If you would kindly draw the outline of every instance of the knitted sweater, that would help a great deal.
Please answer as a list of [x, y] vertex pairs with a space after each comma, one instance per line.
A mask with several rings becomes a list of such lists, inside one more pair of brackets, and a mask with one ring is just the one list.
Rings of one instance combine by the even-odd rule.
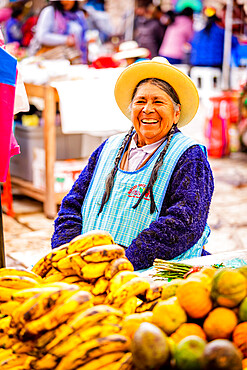
[[[194, 145], [186, 150], [180, 158], [171, 177], [158, 220], [154, 221], [133, 240], [126, 250], [126, 255], [133, 265], [136, 270], [151, 267], [155, 258], [159, 258], [167, 260], [172, 259], [186, 251], [196, 243], [202, 235], [208, 216], [214, 185], [212, 172], [209, 164], [199, 145]], [[105, 143], [102, 143], [93, 153], [89, 159], [88, 164], [83, 170], [70, 191], [63, 199], [58, 215], [55, 221], [55, 225], [54, 233], [52, 237], [52, 249], [68, 242], [81, 233], [82, 227], [82, 221], [81, 208], [89, 185], [98, 160]]]

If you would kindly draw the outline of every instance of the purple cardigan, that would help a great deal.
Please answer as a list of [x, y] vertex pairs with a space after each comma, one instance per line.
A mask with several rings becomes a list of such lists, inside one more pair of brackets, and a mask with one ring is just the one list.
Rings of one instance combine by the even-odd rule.
[[[196, 243], [202, 235], [207, 221], [211, 200], [214, 188], [214, 182], [212, 172], [209, 164], [199, 145], [194, 145], [186, 150], [181, 156], [174, 170], [163, 202], [161, 211], [158, 220], [151, 223], [149, 227], [143, 230], [131, 243], [126, 250], [126, 256], [132, 263], [136, 270], [148, 268], [152, 265], [155, 258], [159, 258], [167, 260], [172, 259], [186, 251]], [[89, 185], [98, 160], [105, 143], [102, 143], [93, 153], [90, 158], [87, 165], [83, 170], [70, 191], [63, 199], [58, 215], [55, 221], [55, 225], [54, 233], [52, 237], [52, 249], [68, 242], [81, 233], [82, 227], [82, 221], [81, 208]]]

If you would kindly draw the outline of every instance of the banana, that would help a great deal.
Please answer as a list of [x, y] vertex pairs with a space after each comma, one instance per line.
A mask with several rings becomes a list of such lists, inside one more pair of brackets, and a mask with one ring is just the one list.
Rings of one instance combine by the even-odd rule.
[[109, 291], [111, 292], [115, 291], [121, 287], [124, 284], [134, 278], [140, 276], [138, 275], [132, 271], [127, 270], [123, 270], [118, 272], [111, 278], [111, 279], [109, 283]]
[[87, 282], [81, 281], [80, 281], [76, 283], [82, 290], [86, 291], [91, 292], [93, 288], [93, 285]]
[[104, 304], [107, 296], [106, 292], [105, 294], [101, 294], [93, 297], [93, 303], [95, 306], [98, 305]]
[[82, 259], [87, 262], [99, 262], [110, 261], [124, 256], [125, 252], [124, 248], [116, 244], [112, 244], [108, 245], [103, 245], [97, 246], [90, 248], [83, 252], [81, 254]]
[[34, 342], [32, 341], [25, 341], [27, 342], [18, 341], [12, 346], [12, 350], [14, 354], [30, 354], [34, 349]]
[[53, 309], [39, 318], [35, 320], [28, 322], [21, 330], [19, 335], [22, 340], [30, 339], [45, 330], [50, 330], [63, 323], [75, 312], [79, 309], [86, 309], [92, 306], [92, 297], [90, 293], [83, 291], [78, 290], [73, 295], [66, 299], [60, 305], [56, 305]]
[[98, 305], [90, 308], [76, 315], [75, 317], [68, 321], [68, 325], [74, 330], [76, 330], [83, 327], [86, 328], [96, 324], [98, 322], [110, 316], [111, 315], [122, 318], [124, 316], [123, 315], [122, 311], [116, 309], [110, 306], [103, 304], [102, 305]]
[[22, 321], [25, 325], [25, 322], [32, 320], [38, 319], [39, 317], [43, 315], [47, 312], [56, 304], [60, 304], [60, 302], [70, 295], [74, 294], [75, 291], [79, 290], [79, 287], [75, 286], [71, 286], [69, 289], [65, 290], [56, 290], [58, 291], [42, 294], [41, 294], [35, 299], [33, 299], [33, 305], [24, 313], [22, 318], [21, 318], [20, 322]]
[[4, 360], [6, 358], [7, 358], [13, 354], [13, 353], [12, 349], [8, 348], [10, 349], [6, 349], [0, 348], [0, 362]]
[[32, 369], [42, 370], [47, 369], [56, 369], [57, 361], [58, 360], [56, 356], [52, 356], [54, 355], [48, 353], [48, 354], [45, 355], [38, 359], [33, 359], [30, 363]]
[[[109, 318], [112, 320], [107, 322], [116, 324], [121, 320], [123, 316], [122, 312], [112, 307], [105, 305], [100, 305], [92, 307], [88, 308], [84, 311], [77, 313], [71, 318], [67, 322], [66, 324], [61, 325], [54, 330], [54, 339], [49, 342], [46, 346], [46, 351], [48, 351], [56, 345], [61, 341], [77, 330], [81, 329], [85, 330], [92, 327], [104, 319]], [[113, 321], [112, 317], [120, 319]]]
[[77, 275], [71, 275], [69, 276], [65, 276], [62, 280], [62, 282], [70, 284], [72, 284], [77, 283], [75, 284], [82, 282], [82, 279]]
[[126, 353], [124, 353], [122, 357], [120, 359], [109, 364], [101, 367], [101, 370], [131, 370], [133, 367], [133, 359], [131, 351]]
[[71, 254], [77, 252], [82, 252], [92, 247], [100, 245], [105, 245], [114, 244], [114, 241], [112, 237], [108, 232], [101, 230], [93, 230], [76, 237], [70, 241], [67, 250], [68, 248], [68, 254]]
[[109, 262], [100, 262], [94, 263], [93, 262], [86, 264], [81, 270], [81, 276], [86, 280], [96, 279], [102, 276], [103, 276]]
[[62, 358], [57, 367], [56, 370], [61, 370], [74, 369], [87, 362], [88, 360], [97, 358], [104, 354], [108, 353], [117, 352], [124, 352], [128, 350], [130, 346], [130, 342], [129, 338], [119, 334], [113, 334], [108, 336], [91, 340], [86, 342], [79, 345]]
[[53, 268], [49, 271], [49, 272], [43, 279], [43, 283], [45, 284], [50, 283], [63, 281], [63, 280], [65, 277], [65, 275], [61, 272]]
[[106, 303], [112, 304], [117, 307], [121, 306], [125, 301], [134, 296], [136, 296], [143, 293], [150, 287], [150, 283], [145, 279], [141, 277], [137, 277], [132, 279], [124, 284], [118, 289], [107, 296]]
[[105, 271], [105, 277], [110, 280], [111, 279], [112, 279], [114, 275], [123, 270], [134, 271], [134, 268], [130, 261], [126, 258], [125, 257], [121, 257], [111, 261]]
[[136, 309], [137, 305], [137, 298], [138, 297], [134, 296], [130, 298], [119, 307], [120, 310], [123, 311], [124, 315], [129, 315], [134, 313]]
[[[60, 271], [63, 272], [63, 270], [70, 269], [74, 270], [73, 269], [72, 259], [74, 255], [78, 255], [78, 253], [73, 253], [75, 254], [67, 255], [63, 258], [62, 258], [57, 262], [53, 262], [53, 266]], [[85, 263], [84, 264], [85, 266]]]
[[69, 284], [61, 282], [51, 282], [53, 283], [40, 284], [32, 288], [20, 290], [18, 290], [12, 294], [11, 298], [16, 301], [23, 302], [28, 299], [39, 293], [52, 292], [59, 290], [66, 290], [71, 288], [71, 284]]
[[77, 370], [99, 370], [104, 366], [110, 365], [112, 363], [122, 358], [125, 354], [125, 352], [114, 352], [112, 353], [108, 353], [101, 356], [88, 362], [87, 362], [83, 365], [77, 368]]
[[92, 290], [92, 294], [97, 295], [99, 295], [105, 293], [108, 287], [109, 283], [109, 281], [104, 277], [100, 277], [96, 282]]
[[0, 348], [2, 348], [7, 349], [12, 348], [13, 345], [17, 342], [18, 342], [18, 339], [16, 338], [10, 338], [8, 334], [3, 334], [0, 338]]
[[40, 276], [43, 278], [51, 269], [52, 267], [51, 261], [44, 256], [41, 259], [36, 262], [34, 266], [33, 266], [31, 271]]
[[0, 301], [3, 302], [7, 302], [11, 300], [13, 294], [20, 291], [21, 290], [10, 288], [0, 286]]
[[112, 334], [119, 333], [121, 329], [121, 326], [108, 324], [109, 325], [97, 325], [87, 329], [81, 329], [73, 333], [62, 341], [56, 345], [56, 346], [49, 350], [49, 354], [50, 353], [58, 357], [63, 357], [75, 348], [80, 344], [95, 338], [104, 337]]
[[145, 291], [143, 295], [139, 295], [139, 297], [141, 300], [149, 302], [161, 297], [163, 289], [160, 283], [156, 282], [150, 284], [150, 288]]
[[10, 327], [11, 319], [12, 319], [11, 316], [7, 316], [0, 319], [0, 333], [7, 333]]
[[56, 262], [60, 260], [60, 259], [65, 257], [68, 253], [68, 249], [67, 248], [69, 244], [68, 242], [67, 244], [61, 245], [61, 246], [54, 249], [48, 254], [47, 254], [46, 258], [50, 261], [52, 262]]
[[6, 275], [4, 276], [0, 276], [0, 286], [3, 287], [15, 289], [23, 289], [30, 288], [38, 284], [37, 280], [34, 279], [29, 277], [24, 276], [12, 275]]
[[81, 270], [86, 264], [84, 260], [81, 258], [80, 253], [76, 253], [72, 255], [72, 263], [73, 269], [78, 276], [81, 277], [82, 277]]
[[30, 362], [35, 358], [33, 357], [28, 355], [22, 354], [13, 354], [6, 357], [0, 361], [0, 365], [2, 369], [13, 369], [13, 367], [18, 366], [23, 366], [24, 368], [30, 364]]
[[[45, 347], [47, 345], [53, 340], [56, 338], [56, 329], [54, 329], [46, 332], [37, 338], [35, 342], [35, 346], [38, 350], [39, 351]], [[58, 327], [59, 328], [60, 328], [64, 325], [66, 325], [67, 324], [63, 324]]]
[[136, 313], [141, 313], [147, 311], [152, 311], [156, 304], [160, 301], [161, 301], [161, 298], [158, 298], [152, 301], [144, 302], [143, 302], [139, 305], [136, 307]]
[[10, 275], [18, 276], [29, 277], [34, 279], [38, 281], [36, 282], [40, 282], [42, 281], [41, 277], [32, 271], [26, 270], [27, 269], [17, 268], [0, 268], [0, 276], [7, 276], [5, 275], [12, 276]]
[[11, 315], [16, 308], [20, 306], [21, 303], [19, 302], [13, 301], [9, 301], [7, 302], [1, 303], [0, 306], [0, 313], [3, 315]]

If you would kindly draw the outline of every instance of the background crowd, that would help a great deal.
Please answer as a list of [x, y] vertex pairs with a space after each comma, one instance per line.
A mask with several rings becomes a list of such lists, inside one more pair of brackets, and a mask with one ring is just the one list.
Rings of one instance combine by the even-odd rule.
[[[175, 6], [168, 10], [151, 0], [136, 0], [131, 32], [126, 20], [126, 27], [122, 26], [122, 33], [116, 28], [103, 0], [75, 1], [49, 1], [38, 12], [34, 12], [26, 6], [29, 2], [25, 0], [11, 2], [6, 6], [0, 9], [0, 23], [6, 42], [13, 53], [19, 58], [43, 53], [57, 47], [73, 50], [76, 56], [76, 62], [89, 64], [98, 58], [110, 54], [111, 56], [120, 51], [126, 53], [128, 48], [136, 50], [125, 54], [117, 55], [117, 60], [126, 60], [125, 55], [133, 55], [134, 61], [138, 58], [151, 58], [158, 55], [166, 57], [173, 64], [188, 64], [192, 66], [208, 66], [222, 68], [223, 59], [226, 7], [216, 8], [204, 6], [203, 2], [198, 1], [185, 2], [185, 6]], [[233, 6], [233, 20], [231, 54], [231, 64], [237, 66], [246, 65], [247, 61], [246, 24], [246, 16], [241, 6]], [[126, 41], [136, 41], [134, 42], [122, 45]], [[125, 15], [123, 15], [123, 24], [125, 21]]]

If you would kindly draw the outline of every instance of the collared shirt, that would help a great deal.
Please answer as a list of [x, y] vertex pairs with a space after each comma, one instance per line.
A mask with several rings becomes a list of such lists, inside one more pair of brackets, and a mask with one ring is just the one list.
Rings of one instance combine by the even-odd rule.
[[137, 134], [135, 133], [132, 138], [130, 144], [129, 148], [128, 167], [128, 171], [132, 172], [134, 171], [141, 166], [141, 165], [147, 158], [149, 156], [155, 151], [164, 140], [164, 138], [154, 143], [140, 147], [137, 146]]

